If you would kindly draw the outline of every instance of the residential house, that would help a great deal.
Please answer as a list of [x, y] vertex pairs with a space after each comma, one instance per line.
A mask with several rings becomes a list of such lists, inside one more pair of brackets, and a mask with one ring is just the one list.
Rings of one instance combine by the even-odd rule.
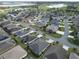
[[41, 20], [37, 20], [36, 24], [38, 27], [42, 27], [47, 25], [49, 21], [49, 18], [42, 18]]
[[51, 29], [52, 32], [56, 32], [58, 30], [59, 26], [59, 20], [55, 19], [53, 20], [51, 20], [51, 25], [47, 26], [46, 31], [50, 31]]
[[7, 36], [2, 34], [2, 36], [0, 33], [0, 43], [6, 42], [7, 41], [11, 39]]
[[38, 34], [36, 33], [38, 32], [32, 32], [34, 33], [29, 33], [29, 34], [22, 37], [21, 36], [22, 42], [26, 43], [31, 42], [36, 39]]
[[0, 24], [1, 28], [2, 27], [11, 23], [9, 20], [4, 20], [6, 21], [2, 21]]
[[50, 31], [51, 29], [52, 32], [56, 32], [58, 30], [58, 26], [56, 26], [53, 24], [49, 25], [46, 29], [46, 31]]
[[28, 45], [32, 52], [38, 56], [42, 54], [42, 52], [44, 52], [48, 47], [50, 45], [41, 38], [37, 38], [37, 39], [29, 43], [28, 44]]
[[16, 36], [21, 37], [26, 36], [26, 34], [31, 30], [29, 28], [25, 28], [22, 30], [18, 31], [13, 34]]
[[15, 20], [16, 16], [17, 15], [12, 14], [8, 14], [7, 17], [8, 20]]
[[20, 25], [16, 25], [12, 24], [10, 25], [9, 25], [5, 27], [4, 26], [4, 30], [10, 34], [11, 34], [18, 31], [19, 30], [23, 29], [22, 28]]

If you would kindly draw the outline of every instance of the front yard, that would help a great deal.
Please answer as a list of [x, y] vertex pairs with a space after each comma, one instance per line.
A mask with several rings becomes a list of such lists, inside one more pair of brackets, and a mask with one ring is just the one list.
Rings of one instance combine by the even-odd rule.
[[58, 27], [60, 28], [57, 30], [62, 31], [64, 32], [64, 27]]
[[63, 36], [61, 34], [55, 33], [51, 33], [53, 34], [48, 34], [55, 38], [61, 38]]

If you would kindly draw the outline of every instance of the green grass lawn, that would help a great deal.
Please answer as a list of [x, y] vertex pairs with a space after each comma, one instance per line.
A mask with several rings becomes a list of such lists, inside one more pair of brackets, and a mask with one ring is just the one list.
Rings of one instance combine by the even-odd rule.
[[73, 28], [68, 29], [72, 31], [75, 29]]
[[70, 53], [73, 52], [77, 54], [78, 56], [79, 54], [79, 49], [75, 48], [69, 48], [68, 52]]
[[59, 27], [59, 29], [57, 30], [64, 31], [64, 27]]
[[68, 38], [68, 41], [71, 43], [79, 46], [79, 40], [76, 38]]
[[60, 22], [60, 25], [64, 26], [64, 22]]
[[11, 37], [14, 39], [17, 44], [18, 44], [24, 49], [28, 46], [22, 43], [20, 38], [16, 36], [12, 35]]
[[61, 34], [53, 33], [49, 35], [52, 35], [50, 36], [57, 38], [61, 38], [63, 36]]

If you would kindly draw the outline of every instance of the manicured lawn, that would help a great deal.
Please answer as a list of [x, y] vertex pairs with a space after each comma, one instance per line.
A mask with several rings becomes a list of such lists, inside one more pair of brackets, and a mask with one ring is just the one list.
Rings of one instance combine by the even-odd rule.
[[74, 32], [71, 32], [70, 35], [74, 36]]
[[25, 48], [28, 46], [22, 43], [20, 38], [12, 35], [11, 37], [15, 40], [15, 42], [21, 46], [21, 47], [25, 49]]
[[60, 25], [64, 26], [64, 22], [60, 22]]
[[68, 29], [72, 31], [75, 29], [73, 28]]
[[63, 36], [61, 34], [53, 33], [49, 35], [52, 35], [50, 36], [57, 38], [61, 38]]
[[70, 25], [70, 29], [68, 30], [75, 30], [75, 29], [74, 25]]
[[59, 27], [59, 29], [57, 30], [64, 31], [64, 27]]
[[73, 40], [73, 38], [68, 38], [68, 41], [72, 43], [73, 43], [74, 38]]
[[68, 38], [68, 41], [71, 43], [79, 46], [79, 40], [76, 38]]

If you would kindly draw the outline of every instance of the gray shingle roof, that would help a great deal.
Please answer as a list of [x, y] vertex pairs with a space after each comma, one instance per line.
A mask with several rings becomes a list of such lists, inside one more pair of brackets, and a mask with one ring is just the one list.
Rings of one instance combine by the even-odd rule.
[[0, 24], [2, 27], [11, 23], [10, 21], [2, 21], [2, 23]]
[[42, 40], [44, 39], [36, 39], [36, 40], [30, 43], [29, 46], [29, 47], [35, 54], [39, 55], [50, 45], [46, 42]]
[[36, 38], [37, 37], [33, 36], [28, 35], [26, 36], [25, 36], [21, 38], [23, 42], [29, 42]]

